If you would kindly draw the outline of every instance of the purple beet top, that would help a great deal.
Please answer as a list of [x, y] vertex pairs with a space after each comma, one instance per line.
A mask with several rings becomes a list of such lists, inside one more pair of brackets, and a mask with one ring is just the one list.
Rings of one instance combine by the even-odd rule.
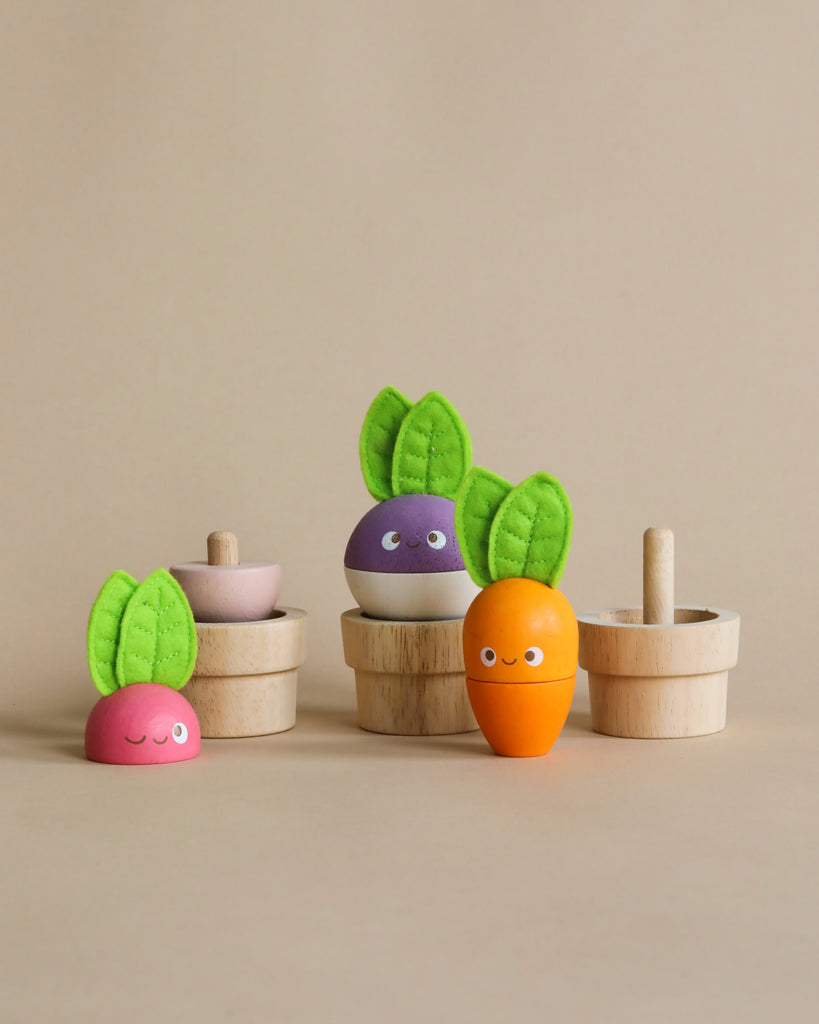
[[416, 573], [441, 572], [463, 570], [464, 565], [454, 532], [454, 500], [424, 493], [397, 496], [379, 503], [366, 513], [355, 528], [350, 538], [345, 553], [344, 566], [352, 569], [375, 572]]

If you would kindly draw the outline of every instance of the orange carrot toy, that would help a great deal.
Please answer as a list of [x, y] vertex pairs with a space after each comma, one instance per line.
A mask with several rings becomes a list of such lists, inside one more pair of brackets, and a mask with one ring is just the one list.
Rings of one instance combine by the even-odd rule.
[[571, 504], [558, 481], [544, 472], [536, 473], [516, 487], [479, 466], [467, 475], [456, 497], [455, 528], [466, 567], [475, 582], [484, 588], [469, 607], [464, 621], [463, 638], [468, 695], [478, 724], [495, 752], [507, 756], [534, 756], [548, 753], [567, 719], [573, 694], [578, 654], [578, 626], [569, 601], [554, 587], [563, 573], [572, 531]]

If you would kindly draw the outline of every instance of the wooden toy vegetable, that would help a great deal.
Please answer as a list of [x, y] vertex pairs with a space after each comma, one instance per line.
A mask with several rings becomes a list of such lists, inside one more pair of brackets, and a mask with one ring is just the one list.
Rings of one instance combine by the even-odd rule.
[[215, 531], [207, 537], [208, 562], [191, 562], [174, 565], [170, 570], [187, 594], [195, 616], [199, 655], [185, 694], [199, 717], [203, 737], [223, 738], [265, 735], [287, 731], [296, 724], [297, 669], [304, 663], [306, 614], [301, 609], [277, 607], [281, 584], [281, 569], [277, 563], [262, 561], [240, 562], [236, 535], [229, 531]]
[[491, 747], [504, 756], [535, 756], [547, 753], [563, 728], [571, 705], [577, 666], [578, 634], [576, 618], [567, 599], [555, 588], [565, 566], [572, 530], [571, 506], [559, 481], [541, 471], [516, 486], [477, 466], [466, 478], [456, 497], [455, 526], [467, 569], [483, 589], [469, 607], [464, 622], [463, 639], [468, 695], [477, 721]]
[[379, 503], [364, 515], [350, 537], [343, 560], [349, 588], [361, 607], [344, 613], [341, 623], [346, 663], [355, 669], [360, 726], [371, 731], [410, 735], [452, 733], [476, 729], [466, 693], [461, 636], [463, 614], [478, 590], [465, 568], [454, 530], [454, 497], [471, 464], [471, 442], [459, 414], [442, 394], [431, 392], [414, 405], [394, 388], [386, 387], [376, 397], [366, 414], [359, 441], [360, 462], [367, 489]]
[[344, 560], [347, 583], [365, 615], [386, 619], [428, 620], [462, 617], [476, 590], [467, 572], [456, 541], [453, 522], [454, 497], [471, 464], [471, 445], [466, 428], [456, 410], [443, 395], [432, 391], [414, 405], [394, 388], [386, 387], [376, 396], [365, 418], [359, 443], [362, 472], [369, 492], [379, 503], [361, 519], [349, 539]]
[[140, 584], [126, 572], [115, 571], [104, 584], [92, 608], [88, 626], [88, 662], [93, 681], [103, 695], [89, 714], [85, 734], [86, 755], [90, 760], [115, 764], [156, 764], [180, 761], [195, 757], [200, 752], [200, 730], [195, 711], [178, 691], [188, 681], [195, 663], [197, 647], [193, 617], [183, 591], [165, 569], [158, 569]]
[[728, 670], [737, 663], [740, 625], [740, 615], [730, 610], [703, 607], [674, 608], [674, 537], [670, 529], [651, 529], [645, 531], [643, 549], [643, 608], [597, 611], [578, 615], [580, 634], [580, 666], [588, 671], [592, 725], [595, 730], [608, 735], [636, 738], [673, 738], [699, 736], [721, 731], [726, 725]]
[[268, 561], [239, 561], [238, 542], [235, 534], [229, 531], [215, 531], [207, 537], [207, 562], [197, 561], [172, 565], [170, 571], [187, 595], [196, 622], [226, 622], [257, 621], [271, 618], [280, 595], [282, 574], [280, 564]]

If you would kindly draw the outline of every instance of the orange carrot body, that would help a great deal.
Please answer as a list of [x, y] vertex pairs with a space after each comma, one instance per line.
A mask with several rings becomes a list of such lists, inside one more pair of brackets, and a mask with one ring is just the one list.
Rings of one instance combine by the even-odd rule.
[[465, 617], [463, 639], [468, 692], [475, 716], [487, 740], [496, 752], [508, 756], [534, 756], [548, 752], [567, 719], [573, 693], [578, 653], [578, 627], [571, 605], [562, 593], [538, 581], [526, 578], [501, 579], [485, 588], [472, 603]]
[[570, 709], [576, 677], [572, 676], [564, 680], [536, 683], [489, 683], [467, 678], [467, 691], [474, 714], [489, 745], [499, 755], [517, 757], [540, 756], [549, 751], [563, 728]]

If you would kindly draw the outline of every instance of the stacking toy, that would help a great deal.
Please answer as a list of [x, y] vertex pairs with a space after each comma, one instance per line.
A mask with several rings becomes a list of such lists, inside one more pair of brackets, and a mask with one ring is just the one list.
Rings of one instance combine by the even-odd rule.
[[358, 718], [361, 728], [373, 732], [398, 735], [439, 735], [474, 731], [477, 727], [466, 691], [462, 645], [463, 619], [427, 621], [393, 621], [369, 619], [358, 608], [346, 612], [340, 617], [346, 663], [355, 669]]
[[162, 764], [192, 759], [200, 753], [200, 728], [193, 708], [178, 691], [190, 677], [196, 656], [196, 634], [192, 614], [184, 593], [165, 569], [158, 569], [140, 584], [128, 574], [118, 569], [105, 581], [90, 612], [87, 636], [88, 662], [93, 682], [102, 695], [88, 717], [85, 733], [85, 752], [89, 760], [111, 764], [134, 765]]
[[296, 721], [297, 668], [304, 663], [306, 613], [300, 609], [277, 607], [281, 584], [281, 567], [274, 562], [240, 562], [236, 536], [227, 530], [210, 534], [207, 541], [208, 561], [176, 564], [170, 570], [188, 596], [194, 614], [198, 644], [197, 664], [185, 692], [199, 719], [204, 738], [244, 737], [271, 734], [291, 729]]
[[368, 490], [378, 503], [363, 516], [350, 537], [344, 557], [345, 578], [359, 606], [342, 614], [341, 624], [345, 661], [355, 672], [359, 724], [366, 730], [387, 734], [426, 735], [471, 731], [477, 728], [466, 693], [461, 639], [464, 613], [478, 589], [467, 573], [454, 530], [454, 496], [471, 463], [471, 442], [459, 414], [442, 394], [431, 392], [415, 404], [389, 386], [377, 394], [366, 415], [358, 443], [362, 472]]
[[520, 758], [547, 754], [563, 728], [571, 706], [577, 666], [578, 635], [576, 617], [567, 599], [556, 587], [567, 559], [572, 529], [571, 505], [559, 481], [544, 472], [534, 474], [516, 487], [481, 467], [474, 467], [463, 483], [456, 498], [455, 525], [465, 562], [474, 580], [484, 588], [470, 605], [464, 621], [463, 638], [468, 695], [478, 724], [496, 754]]
[[260, 561], [239, 562], [237, 537], [231, 531], [215, 531], [207, 537], [208, 560], [173, 565], [170, 570], [187, 595], [196, 622], [242, 622], [269, 619], [274, 611], [281, 591], [281, 568], [277, 563]]
[[700, 736], [724, 730], [726, 722], [728, 670], [737, 664], [740, 618], [736, 612], [710, 607], [674, 608], [674, 536], [670, 530], [652, 528], [645, 531], [643, 553], [643, 608], [596, 611], [579, 615], [579, 663], [588, 672], [592, 727], [598, 732], [613, 736], [637, 738], [672, 738]]

